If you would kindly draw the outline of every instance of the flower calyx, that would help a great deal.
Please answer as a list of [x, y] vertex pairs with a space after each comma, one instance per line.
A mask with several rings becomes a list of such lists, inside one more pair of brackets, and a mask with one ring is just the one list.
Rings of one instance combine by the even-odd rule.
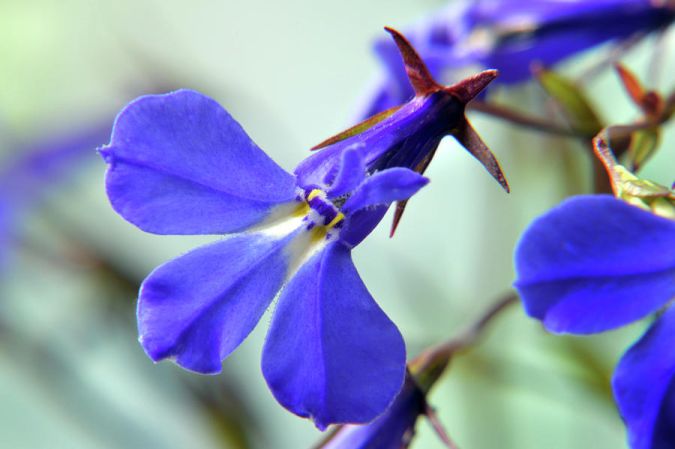
[[[465, 117], [465, 106], [474, 98], [499, 74], [496, 70], [486, 70], [449, 86], [443, 86], [435, 81], [426, 65], [406, 38], [393, 28], [384, 28], [393, 38], [403, 61], [406, 73], [415, 95], [408, 103], [385, 110], [325, 140], [311, 149], [318, 150], [340, 144], [347, 145], [357, 140], [367, 150], [374, 154], [368, 161], [370, 173], [393, 167], [406, 167], [422, 175], [431, 161], [442, 138], [451, 135], [481, 163], [506, 191], [510, 189], [498, 161]], [[393, 235], [407, 203], [398, 201], [390, 234]], [[383, 147], [382, 141], [390, 141], [384, 149], [375, 151], [370, 148]]]

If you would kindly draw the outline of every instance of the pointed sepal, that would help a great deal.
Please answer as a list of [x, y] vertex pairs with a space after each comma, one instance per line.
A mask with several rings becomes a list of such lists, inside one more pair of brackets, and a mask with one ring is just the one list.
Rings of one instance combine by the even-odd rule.
[[645, 88], [634, 73], [620, 63], [616, 63], [615, 68], [624, 87], [627, 93], [634, 103], [644, 112], [646, 116], [651, 118], [659, 116], [663, 114], [666, 105], [664, 99], [656, 92]]
[[442, 89], [442, 86], [435, 81], [432, 76], [426, 65], [407, 39], [401, 33], [394, 29], [389, 27], [385, 27], [386, 31], [391, 34], [396, 44], [404, 63], [406, 73], [413, 89], [416, 95], [425, 95]]
[[510, 188], [508, 184], [497, 159], [470, 124], [466, 119], [453, 135], [459, 141], [486, 169], [508, 194], [510, 192]]
[[462, 80], [450, 86], [444, 88], [444, 91], [450, 93], [459, 99], [465, 105], [478, 95], [482, 91], [486, 88], [488, 84], [494, 80], [498, 75], [498, 71], [493, 69], [494, 70], [486, 70]]
[[310, 151], [315, 151], [336, 143], [340, 142], [356, 135], [360, 134], [376, 125], [389, 117], [399, 110], [401, 106], [395, 106], [379, 113], [325, 140], [311, 148]]

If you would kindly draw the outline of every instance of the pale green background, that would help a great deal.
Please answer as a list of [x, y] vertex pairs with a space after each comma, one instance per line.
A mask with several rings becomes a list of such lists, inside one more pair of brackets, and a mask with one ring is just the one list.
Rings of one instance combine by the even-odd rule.
[[[0, 146], [5, 157], [18, 143], [114, 118], [114, 113], [139, 93], [156, 91], [157, 78], [170, 88], [187, 87], [207, 93], [223, 104], [262, 148], [289, 171], [306, 154], [309, 147], [347, 126], [380, 69], [369, 47], [385, 24], [401, 28], [445, 3], [438, 0], [313, 2], [225, 1], [5, 1], [0, 4]], [[223, 374], [214, 379], [186, 373], [168, 361], [154, 366], [139, 347], [133, 321], [135, 296], [110, 286], [104, 291], [93, 267], [61, 260], [58, 251], [69, 248], [62, 229], [123, 267], [128, 275], [143, 278], [153, 267], [211, 238], [153, 236], [140, 231], [112, 212], [103, 191], [104, 164], [91, 151], [91, 162], [63, 185], [51, 187], [52, 199], [23, 222], [24, 237], [55, 252], [52, 261], [23, 251], [16, 256], [0, 284], [2, 323], [8, 330], [0, 334], [0, 448], [195, 448], [238, 447], [292, 449], [309, 447], [321, 436], [311, 423], [293, 416], [275, 402], [259, 372], [259, 358], [269, 313], [242, 347], [224, 363]], [[412, 200], [394, 240], [388, 238], [389, 217], [354, 253], [355, 261], [370, 291], [403, 332], [411, 356], [427, 346], [455, 335], [513, 282], [512, 251], [517, 238], [529, 221], [567, 196], [588, 189], [588, 164], [582, 145], [518, 130], [492, 119], [476, 116], [472, 122], [500, 159], [513, 191], [509, 196], [453, 141], [447, 138], [427, 174], [433, 182]], [[623, 426], [608, 395], [608, 377], [623, 348], [639, 334], [645, 323], [594, 338], [566, 338], [547, 335], [516, 306], [492, 328], [487, 339], [475, 350], [457, 359], [430, 398], [446, 428], [463, 449], [560, 449], [625, 447]], [[184, 385], [225, 389], [245, 403], [248, 446], [211, 420]], [[626, 122], [637, 114], [620, 90], [615, 76], [609, 72], [589, 83], [594, 100], [608, 120]], [[531, 85], [495, 95], [499, 101], [525, 107], [531, 114], [546, 115], [542, 91]], [[673, 130], [668, 132], [661, 152], [644, 173], [663, 184], [672, 183], [675, 154]], [[643, 76], [652, 51], [649, 42], [625, 60]], [[416, 449], [442, 448], [426, 422], [420, 422]], [[213, 400], [239, 414], [240, 410], [213, 395]], [[673, 73], [672, 53], [662, 73]], [[578, 65], [596, 58], [590, 53]]]

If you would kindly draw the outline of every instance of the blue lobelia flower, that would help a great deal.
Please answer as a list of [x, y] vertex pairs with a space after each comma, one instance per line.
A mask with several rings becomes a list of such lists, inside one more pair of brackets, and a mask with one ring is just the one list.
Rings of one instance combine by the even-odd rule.
[[[675, 18], [675, 9], [672, 2], [647, 0], [480, 0], [454, 2], [415, 25], [406, 33], [411, 42], [427, 62], [432, 75], [447, 82], [457, 68], [469, 66], [479, 66], [499, 69], [501, 83], [518, 83], [531, 78], [531, 63], [536, 62], [546, 65], [553, 65], [571, 56], [605, 42], [623, 40], [668, 26]], [[385, 68], [385, 75], [377, 84], [363, 111], [363, 116], [369, 116], [405, 101], [414, 94], [407, 83], [394, 46], [387, 40], [377, 40], [375, 50]]]
[[[675, 221], [608, 195], [585, 195], [571, 198], [533, 222], [523, 235], [515, 253], [517, 280], [515, 284], [529, 315], [540, 320], [549, 331], [561, 333], [589, 334], [616, 328], [656, 312], [675, 297]], [[675, 342], [675, 310], [671, 307], [623, 357], [614, 373], [613, 384], [616, 401], [627, 426], [632, 449], [662, 449], [675, 447], [675, 351], [671, 350]]]
[[405, 369], [405, 346], [399, 331], [373, 300], [352, 263], [351, 250], [373, 230], [393, 201], [405, 201], [429, 181], [421, 175], [443, 136], [453, 134], [506, 186], [497, 162], [464, 118], [464, 105], [495, 76], [494, 72], [483, 73], [448, 88], [435, 84], [412, 48], [396, 31], [390, 30], [401, 48], [418, 95], [402, 107], [357, 126], [321, 144], [325, 148], [301, 162], [289, 175], [252, 142], [238, 123], [213, 100], [189, 90], [139, 98], [122, 110], [115, 123], [110, 144], [99, 150], [109, 165], [105, 185], [114, 210], [144, 231], [160, 234], [230, 234], [224, 240], [199, 248], [155, 269], [141, 285], [137, 312], [141, 346], [154, 361], [170, 358], [184, 368], [202, 373], [219, 373], [222, 361], [245, 339], [278, 294], [278, 301], [263, 350], [262, 372], [278, 402], [298, 415], [312, 418], [320, 429], [332, 423], [370, 421], [385, 410], [402, 386]]

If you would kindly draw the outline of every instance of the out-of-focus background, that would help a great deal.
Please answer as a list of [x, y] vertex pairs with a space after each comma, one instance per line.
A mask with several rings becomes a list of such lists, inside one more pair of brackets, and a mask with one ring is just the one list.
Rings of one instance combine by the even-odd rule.
[[[322, 437], [310, 422], [296, 417], [278, 405], [266, 387], [258, 365], [269, 315], [223, 366], [223, 373], [215, 378], [189, 373], [169, 362], [153, 365], [137, 342], [134, 312], [138, 283], [157, 265], [211, 238], [158, 236], [145, 234], [112, 212], [103, 189], [104, 164], [94, 149], [107, 141], [116, 112], [136, 96], [187, 87], [206, 93], [226, 107], [255, 141], [288, 171], [306, 155], [310, 147], [353, 123], [356, 110], [380, 69], [370, 47], [386, 25], [402, 28], [446, 3], [440, 0], [311, 2], [307, 0], [275, 1], [193, 1], [5, 0], [0, 3], [0, 309], [0, 448], [144, 448], [308, 448]], [[513, 190], [508, 196], [454, 140], [446, 138], [427, 174], [432, 182], [411, 201], [394, 239], [388, 237], [390, 217], [354, 253], [355, 263], [373, 296], [402, 330], [411, 357], [427, 346], [456, 335], [509, 287], [513, 279], [512, 252], [521, 230], [536, 216], [570, 195], [590, 189], [590, 160], [579, 142], [525, 131], [495, 119], [472, 115], [473, 124], [499, 158]], [[516, 305], [501, 317], [478, 347], [458, 357], [430, 397], [441, 421], [463, 449], [514, 448], [625, 448], [624, 429], [612, 401], [608, 378], [621, 352], [643, 329], [643, 323], [591, 338], [549, 336]], [[609, 124], [631, 121], [638, 114], [609, 70], [588, 82], [592, 100]], [[543, 117], [547, 104], [540, 87], [529, 83], [494, 94], [502, 104], [515, 104]], [[675, 134], [666, 131], [661, 150], [641, 174], [670, 186], [675, 164]], [[621, 59], [640, 75], [646, 75], [654, 41], [646, 40]], [[442, 448], [428, 423], [422, 419], [413, 448]], [[586, 53], [561, 67], [571, 74], [602, 49]], [[664, 74], [673, 73], [673, 58], [664, 57]]]

